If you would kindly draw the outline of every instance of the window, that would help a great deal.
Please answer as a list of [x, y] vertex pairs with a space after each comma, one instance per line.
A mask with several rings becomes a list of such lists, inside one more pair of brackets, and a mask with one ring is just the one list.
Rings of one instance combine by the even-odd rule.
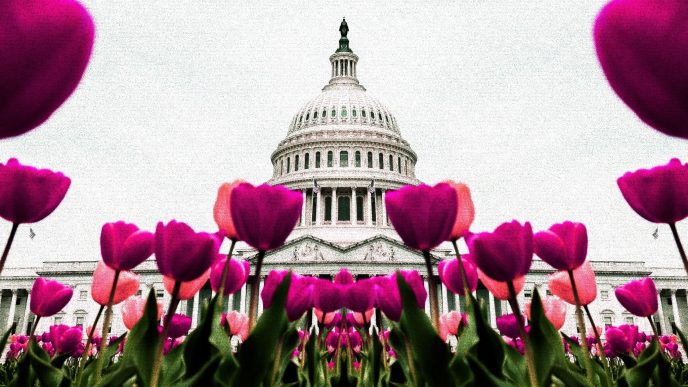
[[356, 151], [355, 154], [355, 167], [361, 167], [361, 156], [360, 151]]
[[327, 221], [331, 221], [332, 219], [332, 197], [328, 196], [326, 197], [325, 198], [325, 214], [324, 220]]
[[320, 168], [320, 162], [321, 156], [320, 152], [316, 152], [315, 168]]
[[136, 292], [136, 296], [141, 296], [142, 294], [142, 290], [139, 290]]
[[614, 312], [608, 309], [605, 309], [600, 313], [602, 317], [602, 320], [606, 328], [607, 327], [613, 325], [614, 321]]
[[605, 301], [609, 299], [609, 292], [605, 290], [603, 290], [600, 292], [601, 300]]
[[313, 119], [317, 119], [318, 117], [318, 113], [316, 110], [313, 114]]
[[331, 116], [333, 119], [336, 115], [336, 110], [334, 109], [333, 108], [331, 112]]
[[282, 158], [280, 161], [280, 175], [283, 175], [284, 160]]
[[375, 119], [375, 115], [373, 110], [371, 110], [370, 113], [370, 119], [373, 120]]
[[408, 175], [409, 175], [408, 163], [408, 159], [405, 159], [404, 166], [405, 164], [405, 174]]
[[323, 109], [322, 116], [323, 119], [325, 119], [327, 115], [326, 114], [326, 109]]
[[356, 199], [356, 220], [359, 221], [363, 221], [364, 219], [364, 213], [363, 208], [364, 200], [363, 196], [357, 196]]
[[626, 324], [632, 325], [634, 324], [634, 320], [633, 316], [628, 316], [625, 318]]
[[317, 220], [316, 216], [317, 214], [317, 197], [315, 193], [313, 194], [312, 207], [312, 214], [311, 219], [313, 224], [315, 224]]
[[389, 169], [390, 171], [394, 171], [393, 162], [393, 156], [391, 155], [389, 155]]
[[301, 123], [303, 118], [303, 116], [302, 114], [299, 118], [299, 123]]
[[162, 290], [156, 290], [156, 298], [163, 298], [164, 296], [164, 291]]
[[309, 153], [306, 153], [304, 157], [304, 169], [309, 169]]
[[298, 171], [299, 167], [299, 155], [297, 155], [295, 156], [294, 171]]
[[382, 121], [382, 116], [380, 112], [378, 112], [378, 117], [379, 121]]
[[306, 120], [307, 122], [310, 116], [310, 113], [307, 113], [306, 116]]
[[524, 297], [527, 298], [531, 298], [532, 296], [532, 291], [530, 290], [525, 290], [524, 293]]
[[363, 110], [361, 112], [363, 118], [366, 118], [366, 112], [367, 111]]
[[57, 325], [62, 324], [63, 318], [62, 316], [55, 316], [54, 319], [54, 325]]
[[345, 107], [342, 107], [341, 113], [341, 117], [347, 117], [347, 111]]
[[340, 154], [340, 167], [348, 167], [348, 152], [346, 151], [341, 151]]
[[612, 317], [610, 316], [605, 316], [604, 315], [603, 320], [605, 327], [608, 327], [612, 325]]
[[371, 208], [371, 220], [374, 224], [376, 221], [376, 196], [374, 191], [373, 194], [371, 196], [371, 201], [369, 204]]
[[81, 290], [79, 294], [79, 299], [80, 301], [84, 301], [87, 300], [88, 295], [88, 291], [84, 290]]
[[338, 221], [350, 221], [350, 196], [340, 196], [337, 198], [338, 204]]
[[332, 151], [328, 151], [327, 156], [327, 167], [333, 167], [333, 153]]
[[379, 169], [384, 169], [384, 161], [383, 154], [381, 153], [379, 153], [379, 161], [378, 159], [379, 165]]
[[367, 157], [367, 164], [368, 168], [373, 168], [373, 154], [372, 152], [368, 152]]
[[352, 112], [352, 117], [355, 117], [353, 118], [357, 117], [357, 113], [356, 109], [353, 109]]
[[398, 173], [401, 174], [402, 172], [401, 162], [401, 158], [399, 156], [397, 160]]
[[76, 319], [76, 326], [83, 326], [84, 322], [84, 316], [77, 316]]
[[291, 168], [290, 157], [288, 157], [287, 160], [287, 173], [290, 173]]

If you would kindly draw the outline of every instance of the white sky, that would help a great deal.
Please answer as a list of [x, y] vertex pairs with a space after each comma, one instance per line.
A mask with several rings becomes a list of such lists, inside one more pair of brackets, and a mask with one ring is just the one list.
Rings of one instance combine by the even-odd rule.
[[[270, 154], [285, 135], [293, 114], [327, 82], [330, 70], [328, 57], [337, 47], [340, 18], [347, 17], [351, 47], [359, 56], [358, 74], [362, 84], [390, 108], [419, 159], [416, 176], [430, 184], [448, 178], [464, 181], [471, 186], [477, 210], [474, 231], [487, 230], [511, 219], [530, 220], [536, 230], [567, 219], [585, 222], [590, 233], [589, 257], [596, 260], [645, 260], [651, 265], [681, 265], [668, 226], [660, 226], [658, 240], [651, 236], [656, 227], [637, 216], [623, 200], [615, 180], [626, 171], [666, 163], [672, 156], [687, 160], [686, 142], [665, 136], [645, 126], [616, 97], [603, 77], [594, 52], [590, 28], [603, 1], [554, 2], [482, 1], [402, 5], [397, 2], [283, 2], [245, 6], [232, 1], [136, 2], [87, 0], [86, 4], [95, 18], [97, 34], [93, 57], [78, 91], [40, 128], [16, 139], [0, 141], [0, 161], [16, 156], [21, 162], [62, 171], [74, 180], [64, 202], [49, 218], [31, 226], [38, 236], [30, 240], [28, 225], [21, 226], [7, 266], [39, 265], [43, 260], [99, 259], [99, 236], [102, 223], [122, 219], [152, 230], [158, 220], [180, 219], [200, 230], [215, 231], [211, 210], [219, 184], [241, 177], [258, 184], [271, 176]], [[2, 244], [9, 233], [10, 225], [2, 222], [0, 229]], [[678, 225], [687, 243], [688, 226]]]

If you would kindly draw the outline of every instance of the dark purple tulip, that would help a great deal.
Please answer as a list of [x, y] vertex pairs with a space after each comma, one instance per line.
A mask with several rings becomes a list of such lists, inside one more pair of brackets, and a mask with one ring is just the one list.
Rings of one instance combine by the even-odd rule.
[[50, 331], [52, 339], [52, 344], [57, 353], [64, 354], [69, 353], [71, 354], [75, 352], [79, 349], [79, 345], [82, 344], [83, 333], [81, 327], [70, 327], [66, 325], [54, 325], [50, 327]]
[[272, 186], [265, 184], [255, 187], [247, 183], [241, 183], [232, 190], [230, 209], [235, 228], [240, 239], [259, 251], [267, 251], [281, 246], [296, 225], [300, 216], [303, 203], [302, 193], [290, 190], [283, 186]]
[[185, 223], [172, 220], [166, 226], [160, 221], [156, 227], [155, 240], [155, 258], [160, 273], [177, 281], [188, 282], [194, 280], [199, 277], [211, 266], [218, 254], [220, 242], [216, 235], [202, 232], [197, 233]]
[[385, 203], [390, 221], [405, 244], [412, 248], [423, 251], [429, 251], [448, 239], [454, 225], [457, 214], [457, 194], [455, 189], [447, 183], [439, 183], [433, 187], [423, 184], [417, 186], [407, 185], [395, 191], [388, 192], [385, 196]]
[[113, 223], [107, 223], [102, 226], [100, 240], [101, 254], [105, 263], [111, 268], [117, 270], [131, 270], [144, 261], [153, 254], [154, 246], [154, 236], [151, 232], [142, 231], [135, 225], [121, 221]]
[[362, 279], [347, 287], [345, 293], [345, 307], [355, 312], [364, 313], [374, 307], [376, 299], [376, 284], [374, 279]]
[[[496, 324], [498, 329], [502, 335], [514, 339], [520, 337], [520, 331], [518, 321], [514, 314], [506, 314], [496, 318]], [[521, 315], [522, 323], [526, 324], [525, 323], [525, 319]]]
[[5, 0], [0, 5], [0, 80], [0, 139], [19, 135], [36, 127], [46, 120], [74, 91], [81, 79], [89, 59], [93, 45], [94, 33], [93, 21], [84, 7], [75, 0]]
[[[290, 321], [294, 321], [301, 317], [306, 311], [314, 306], [315, 281], [318, 279], [311, 277], [301, 276], [295, 273], [291, 273], [291, 280], [286, 302], [286, 306], [287, 316]], [[273, 270], [267, 276], [264, 283], [263, 289], [260, 295], [265, 309], [269, 308], [272, 304], [272, 299], [277, 288], [285, 278], [289, 271], [281, 271]]]
[[688, 22], [688, 11], [683, 0], [650, 1], [646, 0], [615, 0], [609, 2], [600, 12], [594, 25], [594, 36], [597, 55], [608, 81], [615, 92], [645, 123], [666, 134], [679, 137], [688, 138], [688, 108], [685, 102], [688, 98], [688, 64], [683, 60], [688, 54], [688, 31], [684, 27]]
[[[390, 275], [381, 277], [375, 277], [374, 280], [377, 284], [376, 289], [377, 293], [376, 306], [380, 308], [389, 319], [396, 321], [400, 320], [402, 309], [402, 304], [397, 282], [396, 273]], [[427, 297], [427, 293], [425, 289], [423, 281], [417, 271], [407, 271], [401, 270], [399, 271], [414, 293], [417, 305], [420, 309], [424, 308]]]
[[[64, 198], [71, 183], [70, 179], [59, 172], [55, 172], [45, 169], [39, 169], [29, 166], [21, 165], [16, 159], [12, 158], [5, 164], [0, 164], [0, 217], [14, 223], [32, 223], [40, 221], [52, 213]], [[2, 18], [2, 12], [0, 12], [0, 21]], [[2, 35], [0, 35], [0, 43], [2, 40]], [[0, 51], [3, 49], [0, 44]]]
[[[248, 279], [250, 272], [250, 265], [248, 261], [242, 260], [230, 259], [229, 268], [226, 279], [224, 291], [224, 295], [234, 294], [241, 289]], [[220, 287], [227, 260], [226, 256], [223, 255], [221, 259], [219, 259], [212, 265], [210, 277], [211, 288], [217, 292]]]
[[640, 280], [631, 281], [615, 289], [615, 294], [617, 299], [626, 310], [635, 315], [641, 317], [648, 317], [654, 315], [658, 309], [658, 294], [654, 283], [651, 278], [647, 277]]
[[353, 276], [346, 268], [342, 268], [335, 276], [333, 280], [334, 283], [347, 285], [348, 284], [353, 284], [355, 281]]
[[635, 212], [650, 222], [672, 224], [688, 217], [688, 165], [682, 164], [679, 159], [674, 158], [667, 164], [649, 169], [641, 169], [634, 172], [627, 172], [616, 181], [624, 198]]
[[31, 292], [30, 311], [38, 316], [43, 317], [51, 316], [61, 311], [71, 299], [73, 292], [72, 288], [57, 281], [51, 280], [47, 280], [39, 276], [34, 282]]
[[315, 279], [314, 304], [315, 307], [326, 313], [335, 311], [344, 307], [344, 286], [340, 284], [334, 283], [324, 279]]
[[176, 313], [171, 316], [171, 318], [169, 322], [169, 326], [167, 336], [170, 338], [175, 339], [186, 335], [189, 331], [191, 327], [192, 322], [192, 318], [188, 316], [181, 314]]
[[[439, 262], [438, 267], [438, 271], [440, 279], [450, 291], [456, 294], [464, 295], [464, 288], [462, 279], [460, 274], [458, 262], [456, 258], [450, 258]], [[476, 266], [471, 261], [466, 259], [462, 259], [469, 290], [472, 291], [476, 290], [478, 282], [478, 274]]]
[[533, 235], [531, 226], [528, 221], [523, 225], [516, 221], [512, 221], [498, 226], [493, 233], [485, 232], [473, 235], [467, 240], [472, 259], [481, 270], [489, 277], [495, 280], [503, 282], [512, 281], [516, 278], [527, 274], [531, 266], [533, 253]]
[[534, 252], [544, 261], [553, 267], [558, 270], [573, 270], [579, 267], [584, 263], [586, 258], [588, 241], [586, 228], [584, 224], [567, 221], [562, 223], [552, 225], [548, 230], [539, 232], [534, 235], [533, 242]]

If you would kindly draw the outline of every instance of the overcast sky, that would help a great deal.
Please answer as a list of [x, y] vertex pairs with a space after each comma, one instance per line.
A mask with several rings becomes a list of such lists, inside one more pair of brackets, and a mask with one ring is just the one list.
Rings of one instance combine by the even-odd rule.
[[[604, 78], [595, 55], [591, 35], [593, 20], [604, 1], [544, 2], [500, 1], [423, 2], [411, 5], [388, 2], [306, 2], [243, 6], [233, 1], [144, 2], [92, 1], [85, 2], [96, 22], [96, 48], [83, 80], [74, 95], [42, 127], [21, 137], [0, 142], [0, 160], [18, 156], [20, 162], [65, 172], [73, 181], [66, 198], [54, 214], [32, 227], [37, 236], [29, 239], [29, 225], [21, 225], [7, 266], [39, 265], [43, 260], [91, 260], [99, 258], [99, 234], [103, 222], [125, 220], [151, 230], [159, 220], [180, 219], [200, 230], [215, 231], [211, 210], [219, 184], [241, 177], [257, 184], [271, 177], [270, 154], [286, 134], [289, 122], [302, 104], [318, 94], [330, 75], [329, 55], [337, 48], [341, 17], [348, 18], [350, 46], [359, 57], [358, 76], [363, 85], [393, 111], [404, 135], [418, 155], [417, 177], [430, 184], [449, 178], [470, 184], [477, 212], [474, 231], [489, 230], [510, 219], [530, 220], [537, 231], [564, 220], [584, 221], [589, 231], [589, 257], [594, 260], [645, 260], [650, 265], [681, 265], [668, 226], [660, 226], [658, 240], [651, 235], [657, 227], [636, 215], [622, 198], [615, 181], [626, 171], [665, 163], [673, 156], [687, 160], [686, 142], [663, 135], [645, 126], [613, 93]], [[11, 225], [1, 223], [0, 236], [3, 244]], [[688, 243], [688, 225], [678, 226]]]

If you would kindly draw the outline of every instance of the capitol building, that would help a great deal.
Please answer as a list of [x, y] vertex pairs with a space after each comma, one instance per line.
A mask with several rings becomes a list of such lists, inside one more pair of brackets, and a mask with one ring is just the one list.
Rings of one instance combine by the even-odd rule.
[[[262, 273], [266, 274], [273, 269], [291, 269], [301, 274], [331, 278], [342, 268], [347, 268], [357, 279], [391, 273], [398, 269], [414, 269], [426, 275], [422, 253], [405, 247], [388, 220], [385, 205], [385, 193], [405, 185], [421, 183], [415, 173], [417, 155], [402, 135], [400, 124], [389, 109], [369, 93], [359, 80], [359, 57], [349, 44], [347, 21], [341, 21], [339, 47], [329, 57], [330, 79], [318, 95], [299, 108], [289, 123], [286, 136], [269, 157], [274, 170], [268, 184], [281, 184], [302, 193], [304, 202], [299, 223], [283, 246], [265, 254]], [[99, 307], [90, 297], [92, 274], [96, 261], [46, 261], [38, 268], [6, 268], [0, 280], [0, 331], [17, 322], [16, 333], [26, 333], [35, 317], [29, 312], [30, 290], [37, 275], [57, 280], [73, 286], [74, 296], [65, 309], [54, 317], [41, 319], [37, 332], [45, 331], [51, 324], [91, 325]], [[598, 296], [590, 307], [598, 325], [638, 324], [643, 331], [651, 331], [647, 320], [638, 318], [625, 311], [613, 295], [615, 287], [634, 279], [652, 275], [660, 294], [660, 308], [655, 318], [662, 333], [671, 332], [671, 322], [683, 328], [688, 326], [688, 279], [681, 269], [647, 267], [643, 260], [610, 262], [601, 257], [591, 257], [592, 266], [597, 274]], [[153, 258], [134, 270], [140, 274], [141, 288], [138, 293], [145, 295], [152, 289], [166, 308], [169, 301]], [[548, 276], [554, 270], [536, 257], [520, 297], [521, 306], [527, 303], [535, 287], [544, 295], [547, 291]], [[480, 283], [476, 296], [485, 303], [491, 323], [495, 327], [495, 317], [512, 312], [507, 303], [496, 300]], [[212, 296], [208, 283], [192, 300], [182, 301], [177, 311], [193, 317], [193, 325], [197, 324], [201, 304]], [[464, 308], [461, 298], [449, 292], [437, 278], [440, 313]], [[251, 281], [263, 280], [252, 276], [242, 290], [226, 300], [226, 308], [247, 312]], [[119, 334], [126, 330], [121, 319], [120, 306], [114, 306], [112, 333]], [[569, 306], [564, 332], [575, 335], [576, 329], [574, 307]], [[254, 262], [255, 251], [239, 244], [234, 256]], [[450, 244], [432, 251], [436, 261], [454, 256]]]

